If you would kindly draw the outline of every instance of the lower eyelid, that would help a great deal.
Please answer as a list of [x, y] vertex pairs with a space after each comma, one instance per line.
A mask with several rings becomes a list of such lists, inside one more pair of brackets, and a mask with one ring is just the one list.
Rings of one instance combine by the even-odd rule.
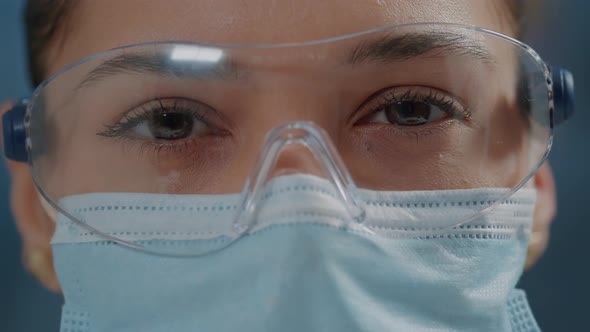
[[372, 129], [368, 129], [371, 136], [385, 135], [383, 139], [387, 138], [391, 139], [392, 137], [417, 139], [430, 138], [436, 141], [443, 138], [448, 135], [449, 131], [453, 128], [459, 128], [458, 126], [454, 126], [458, 120], [451, 118], [420, 126], [397, 126], [381, 123], [377, 123]]

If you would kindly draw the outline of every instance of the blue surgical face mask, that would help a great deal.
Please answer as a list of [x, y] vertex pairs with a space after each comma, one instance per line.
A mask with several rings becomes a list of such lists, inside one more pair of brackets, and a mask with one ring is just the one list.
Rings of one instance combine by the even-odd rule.
[[[59, 215], [53, 242], [56, 269], [65, 298], [61, 331], [452, 331], [538, 331], [523, 292], [514, 289], [523, 267], [533, 215], [535, 191], [522, 188], [508, 200], [468, 223], [447, 230], [437, 229], [435, 221], [463, 214], [477, 202], [497, 199], [505, 191], [491, 189], [418, 192], [390, 192], [360, 191], [359, 195], [366, 213], [364, 227], [358, 228], [347, 221], [347, 213], [328, 182], [319, 178], [299, 175], [279, 177], [268, 185], [254, 225], [247, 235], [223, 249], [198, 257], [174, 257], [150, 254], [107, 241]], [[80, 219], [91, 218], [103, 220], [139, 243], [155, 247], [189, 246], [207, 248], [219, 247], [219, 236], [231, 226], [240, 195], [188, 195], [166, 206], [161, 195], [145, 194], [100, 193], [67, 197], [59, 204], [75, 212]], [[209, 221], [209, 231], [178, 233], [166, 231], [166, 222], [174, 225], [200, 222]], [[411, 216], [432, 219], [431, 227], [413, 227]], [[141, 229], [151, 223], [163, 224], [160, 234], [148, 234]]]

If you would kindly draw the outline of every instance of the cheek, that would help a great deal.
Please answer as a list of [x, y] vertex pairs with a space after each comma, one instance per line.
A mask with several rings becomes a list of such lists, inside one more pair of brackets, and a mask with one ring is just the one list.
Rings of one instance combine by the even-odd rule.
[[[198, 155], [187, 151], [170, 153], [146, 151], [140, 152], [137, 147], [124, 146], [124, 143], [90, 141], [82, 138], [71, 144], [63, 144], [62, 151], [51, 158], [58, 161], [50, 165], [40, 163], [39, 168], [47, 168], [43, 186], [55, 200], [71, 195], [96, 192], [132, 192], [177, 194], [214, 193], [240, 192], [243, 181], [236, 187], [237, 181], [231, 181], [231, 176], [239, 173], [236, 168], [234, 158], [236, 154], [232, 150], [232, 144], [209, 142], [211, 147], [204, 151], [199, 151]], [[238, 169], [242, 163], [237, 162]], [[206, 154], [205, 159], [201, 154]]]
[[465, 151], [469, 136], [474, 135], [462, 125], [452, 124], [433, 129], [419, 130], [423, 133], [413, 133], [395, 134], [388, 128], [367, 128], [361, 133], [353, 137], [348, 149], [342, 149], [341, 154], [358, 186], [364, 188], [382, 190], [437, 190], [475, 188], [481, 185], [481, 174], [474, 175], [467, 161], [469, 157]]
[[[457, 124], [430, 130], [426, 129], [423, 134], [411, 135], [407, 134], [397, 135], [385, 131], [381, 133], [371, 132], [355, 137], [340, 150], [344, 160], [358, 186], [362, 188], [384, 190], [433, 190], [464, 189], [490, 187], [512, 188], [530, 172], [530, 157], [527, 132], [521, 127], [507, 126], [505, 122], [518, 123], [520, 119], [502, 114], [484, 126], [468, 127]], [[507, 135], [506, 131], [516, 131]]]

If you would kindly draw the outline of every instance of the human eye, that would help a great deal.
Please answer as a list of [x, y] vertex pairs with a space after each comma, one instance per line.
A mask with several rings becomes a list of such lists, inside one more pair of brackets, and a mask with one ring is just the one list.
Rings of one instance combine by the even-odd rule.
[[173, 147], [205, 137], [224, 135], [228, 133], [215, 124], [218, 120], [213, 120], [214, 109], [198, 101], [180, 98], [165, 98], [150, 101], [129, 111], [115, 125], [106, 125], [106, 130], [96, 133], [100, 136], [110, 137], [140, 142], [143, 146], [150, 145], [160, 148]]
[[470, 116], [470, 112], [455, 98], [448, 94], [436, 89], [425, 87], [413, 86], [415, 87], [397, 87], [388, 89], [379, 93], [366, 103], [365, 108], [367, 108], [369, 113], [361, 120], [365, 124], [383, 124], [393, 126], [401, 130], [407, 129], [414, 130], [425, 128], [453, 120], [467, 120]]

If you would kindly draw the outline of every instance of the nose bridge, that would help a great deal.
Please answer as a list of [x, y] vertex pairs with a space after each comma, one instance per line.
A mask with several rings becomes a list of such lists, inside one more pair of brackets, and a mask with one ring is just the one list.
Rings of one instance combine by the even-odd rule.
[[246, 183], [246, 194], [242, 206], [242, 213], [238, 216], [236, 224], [238, 230], [245, 231], [251, 224], [251, 220], [265, 189], [267, 183], [278, 176], [288, 174], [303, 174], [319, 176], [329, 181], [334, 187], [336, 195], [349, 213], [350, 219], [360, 222], [364, 219], [364, 211], [356, 199], [356, 187], [343, 162], [327, 134], [323, 129], [310, 122], [292, 122], [274, 129], [267, 135], [263, 149], [253, 169], [250, 177]]
[[278, 151], [273, 169], [271, 173], [271, 177], [274, 177], [282, 175], [297, 174], [297, 173], [313, 175], [323, 177], [324, 175], [324, 170], [318, 159], [314, 154], [318, 152], [311, 151], [303, 139], [296, 139], [286, 143], [280, 151]]
[[257, 128], [259, 133], [264, 128], [263, 132], [267, 132], [274, 128], [290, 123], [302, 121], [313, 122], [324, 130], [335, 140], [338, 136], [338, 130], [343, 119], [338, 92], [333, 83], [326, 75], [306, 71], [304, 72], [273, 72], [265, 76], [260, 77], [253, 83], [259, 93], [250, 97], [250, 119], [247, 119], [248, 128]]
[[321, 176], [329, 178], [337, 174], [347, 174], [347, 171], [339, 156], [331, 139], [327, 132], [316, 124], [308, 121], [294, 121], [275, 128], [267, 134], [265, 145], [268, 147], [262, 157], [271, 160], [272, 174], [278, 175], [282, 174], [303, 173]]

